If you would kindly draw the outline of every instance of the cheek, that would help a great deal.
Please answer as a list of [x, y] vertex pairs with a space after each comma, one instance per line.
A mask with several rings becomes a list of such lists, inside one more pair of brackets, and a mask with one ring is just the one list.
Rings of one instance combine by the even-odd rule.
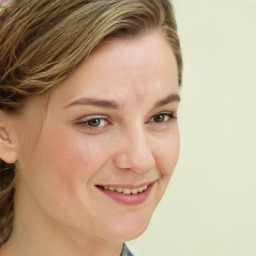
[[156, 162], [158, 170], [160, 170], [163, 176], [168, 176], [169, 178], [172, 174], [177, 163], [179, 157], [180, 147], [180, 137], [178, 127], [177, 127], [173, 133], [172, 133], [164, 139], [163, 138], [161, 146], [157, 147], [156, 152]]
[[[72, 173], [72, 180], [76, 179], [81, 182], [81, 180], [88, 179], [97, 172], [100, 167], [107, 159], [108, 151], [102, 142], [103, 141], [94, 137], [89, 137], [80, 132], [70, 133], [65, 131], [57, 135], [53, 136], [54, 140], [51, 143], [51, 148], [49, 153], [47, 150], [47, 154], [50, 159], [50, 161], [54, 163], [59, 162], [60, 166], [55, 169], [60, 170], [60, 174], [68, 176]], [[45, 148], [49, 148], [46, 145]]]
[[88, 185], [101, 165], [102, 159], [101, 157], [102, 151], [96, 140], [95, 143], [85, 138], [83, 134], [78, 133], [74, 134], [68, 132], [60, 129], [58, 133], [54, 132], [50, 129], [45, 129], [41, 134], [40, 138], [35, 148], [30, 157], [30, 161], [28, 162], [28, 166], [23, 175], [35, 197], [48, 209], [56, 209], [56, 205], [59, 207], [67, 207], [67, 204], [71, 209], [75, 205], [82, 205], [84, 194], [88, 192], [85, 188], [91, 188]]

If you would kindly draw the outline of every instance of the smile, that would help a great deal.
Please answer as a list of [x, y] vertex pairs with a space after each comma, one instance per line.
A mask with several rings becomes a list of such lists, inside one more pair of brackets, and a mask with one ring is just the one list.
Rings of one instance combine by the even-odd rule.
[[106, 186], [98, 186], [104, 189], [105, 190], [115, 191], [116, 192], [127, 195], [134, 195], [144, 192], [148, 187], [146, 184], [145, 186], [137, 188], [132, 189], [119, 187], [114, 187], [110, 186], [112, 187]]
[[134, 206], [139, 205], [145, 202], [150, 195], [152, 190], [152, 187], [155, 185], [152, 183], [150, 184], [135, 188], [127, 188], [125, 185], [124, 187], [120, 186], [114, 186], [110, 185], [108, 186], [102, 185], [98, 185], [96, 186], [104, 195], [118, 203]]

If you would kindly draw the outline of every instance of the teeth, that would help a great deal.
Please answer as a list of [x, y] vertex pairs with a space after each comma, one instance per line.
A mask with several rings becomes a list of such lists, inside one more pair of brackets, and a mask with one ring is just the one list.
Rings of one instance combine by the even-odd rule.
[[123, 188], [116, 188], [115, 190], [120, 193], [124, 192], [123, 191]]
[[[131, 195], [131, 189], [125, 188], [122, 190], [123, 194], [129, 195], [130, 193]], [[118, 190], [118, 192], [119, 192], [119, 191]]]
[[138, 194], [139, 190], [140, 189], [132, 189], [131, 192], [133, 194]]
[[143, 187], [139, 188], [139, 192], [145, 191], [147, 189], [147, 185], [146, 185]]
[[149, 187], [146, 184], [145, 186], [138, 188], [131, 189], [127, 188], [123, 188], [119, 187], [115, 188], [116, 187], [103, 186], [105, 190], [115, 191], [119, 193], [122, 193], [128, 195], [132, 194], [135, 195], [144, 191]]

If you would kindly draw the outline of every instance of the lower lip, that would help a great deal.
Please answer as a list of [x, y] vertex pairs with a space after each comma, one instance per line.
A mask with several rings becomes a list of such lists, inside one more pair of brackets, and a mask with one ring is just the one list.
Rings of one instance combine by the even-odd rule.
[[152, 188], [153, 184], [149, 186], [148, 187], [145, 191], [134, 195], [132, 194], [128, 195], [109, 190], [106, 190], [102, 188], [97, 187], [99, 190], [112, 199], [117, 202], [125, 205], [129, 205], [134, 206], [139, 205], [145, 202], [149, 196]]

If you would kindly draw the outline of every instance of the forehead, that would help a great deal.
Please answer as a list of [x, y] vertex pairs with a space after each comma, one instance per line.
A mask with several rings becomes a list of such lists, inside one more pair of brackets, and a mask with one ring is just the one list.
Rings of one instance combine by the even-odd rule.
[[137, 38], [124, 40], [118, 39], [106, 42], [100, 47], [85, 61], [76, 69], [73, 73], [56, 91], [58, 95], [62, 94], [61, 99], [64, 101], [74, 100], [82, 95], [90, 97], [119, 97], [120, 100], [125, 100], [129, 95], [138, 101], [142, 100], [146, 94], [153, 96], [161, 92], [164, 94], [178, 91], [178, 74], [176, 61], [170, 45], [162, 32], [158, 31], [153, 31]]

